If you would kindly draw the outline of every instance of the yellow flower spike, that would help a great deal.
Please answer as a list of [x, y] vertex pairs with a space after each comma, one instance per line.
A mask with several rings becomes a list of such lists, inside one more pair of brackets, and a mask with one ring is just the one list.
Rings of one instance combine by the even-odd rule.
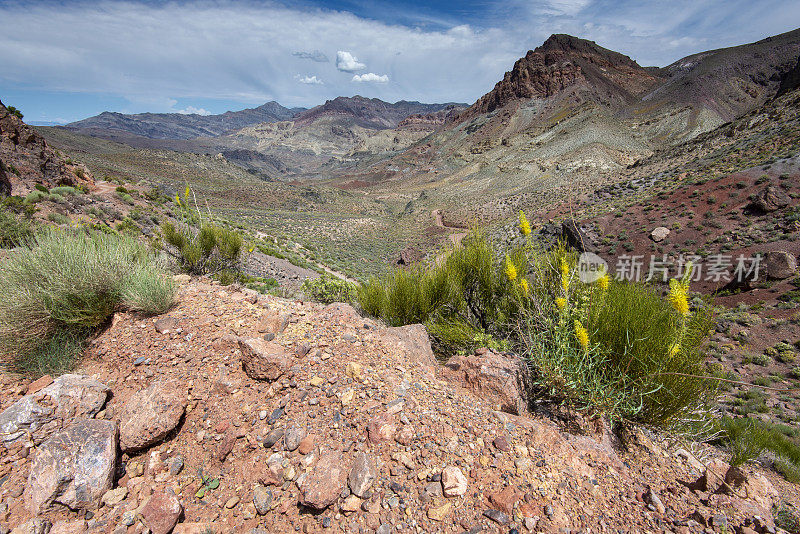
[[587, 331], [579, 320], [574, 321], [575, 334], [580, 344], [584, 351], [588, 351], [589, 345], [589, 336]]
[[521, 278], [519, 283], [523, 293], [525, 296], [528, 296], [529, 290], [529, 285], [527, 280], [523, 278]]
[[184, 195], [184, 199], [188, 201], [191, 191], [189, 186], [187, 185], [185, 189]]
[[563, 311], [566, 305], [566, 299], [562, 297], [556, 297], [555, 302], [559, 310], [559, 311]]
[[608, 274], [606, 273], [601, 276], [597, 281], [598, 285], [603, 292], [607, 291], [610, 283], [610, 278]]
[[569, 283], [569, 277], [570, 273], [569, 266], [565, 259], [562, 258], [560, 266], [561, 276], [561, 282], [562, 288], [565, 293], [568, 291]]
[[181, 204], [181, 202], [179, 194], [176, 193], [175, 199], [174, 199], [177, 205], [180, 206]]
[[521, 232], [525, 237], [531, 233], [531, 229], [528, 221], [525, 215], [524, 211], [520, 210], [519, 215], [519, 227]]
[[676, 356], [681, 350], [681, 348], [680, 344], [676, 343], [671, 349], [669, 354], [670, 358]]
[[505, 273], [509, 280], [513, 282], [517, 277], [518, 273], [516, 268], [508, 255], [506, 255], [505, 268]]
[[675, 279], [671, 279], [669, 285], [670, 286], [668, 298], [674, 309], [681, 315], [685, 317], [689, 314], [689, 306], [687, 296], [687, 288], [685, 284]]

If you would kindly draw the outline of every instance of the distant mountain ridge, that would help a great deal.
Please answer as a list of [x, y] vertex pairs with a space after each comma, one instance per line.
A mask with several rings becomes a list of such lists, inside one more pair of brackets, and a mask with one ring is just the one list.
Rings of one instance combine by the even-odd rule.
[[452, 102], [428, 104], [412, 101], [401, 100], [395, 103], [386, 102], [376, 98], [370, 99], [357, 95], [353, 97], [338, 97], [325, 103], [298, 114], [296, 120], [299, 125], [307, 124], [322, 117], [350, 117], [355, 125], [373, 129], [385, 129], [397, 127], [400, 122], [413, 115], [428, 115], [453, 106], [464, 106], [466, 105]]
[[99, 115], [64, 125], [68, 129], [90, 133], [103, 137], [103, 131], [119, 132], [152, 139], [190, 139], [200, 137], [214, 137], [257, 124], [289, 120], [307, 108], [287, 108], [272, 100], [258, 107], [236, 111], [229, 111], [221, 114], [207, 115], [172, 113], [155, 113], [125, 114], [113, 112], [104, 112]]

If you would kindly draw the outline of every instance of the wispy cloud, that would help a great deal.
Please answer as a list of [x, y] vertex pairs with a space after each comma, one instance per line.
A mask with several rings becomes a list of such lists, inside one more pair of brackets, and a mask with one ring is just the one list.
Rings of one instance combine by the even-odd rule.
[[295, 78], [298, 82], [302, 84], [313, 85], [323, 85], [323, 81], [320, 79], [318, 79], [316, 75], [308, 76], [309, 75], [304, 76], [296, 75]]
[[[189, 106], [218, 112], [215, 106], [251, 106], [274, 99], [288, 106], [312, 106], [328, 98], [358, 94], [387, 100], [452, 101], [473, 102], [492, 87], [525, 51], [539, 45], [552, 33], [568, 33], [597, 41], [599, 45], [622, 52], [645, 65], [666, 65], [682, 57], [706, 49], [744, 43], [793, 29], [800, 17], [800, 3], [795, 0], [675, 0], [670, 4], [653, 0], [521, 0], [489, 1], [486, 22], [462, 21], [453, 8], [443, 18], [441, 9], [428, 13], [438, 22], [429, 25], [424, 14], [415, 25], [413, 12], [404, 12], [392, 20], [390, 5], [385, 16], [365, 18], [340, 10], [288, 7], [280, 2], [247, 0], [183, 0], [164, 2], [137, 0], [0, 0], [0, 20], [9, 20], [0, 34], [0, 94], [17, 95], [25, 100], [32, 116], [62, 117], [72, 110], [55, 107], [35, 109], [31, 98], [57, 103], [60, 95], [95, 95], [98, 108], [110, 102], [121, 111], [172, 111]], [[91, 108], [86, 99], [81, 100], [81, 114]], [[507, 11], [514, 16], [495, 17], [488, 14]], [[314, 63], [313, 71], [302, 66], [306, 59]], [[392, 83], [380, 83], [385, 75]]]
[[358, 61], [358, 59], [351, 53], [347, 51], [338, 51], [337, 54], [336, 66], [338, 70], [345, 72], [350, 72], [350, 73], [365, 69], [366, 65]]
[[375, 83], [388, 83], [389, 79], [388, 75], [379, 75], [371, 72], [360, 75], [353, 75], [352, 82], [364, 83], [368, 82]]
[[298, 51], [292, 52], [292, 55], [304, 59], [309, 59], [313, 61], [322, 63], [329, 62], [329, 58], [322, 52], [318, 50], [314, 50], [313, 52], [308, 52]]

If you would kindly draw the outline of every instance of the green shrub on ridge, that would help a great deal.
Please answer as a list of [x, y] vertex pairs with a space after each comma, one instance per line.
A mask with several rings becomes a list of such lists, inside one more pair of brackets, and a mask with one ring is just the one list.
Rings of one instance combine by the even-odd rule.
[[110, 234], [49, 230], [28, 241], [21, 250], [4, 262], [0, 271], [0, 291], [4, 296], [0, 305], [0, 364], [8, 370], [33, 374], [56, 372], [68, 367], [68, 360], [75, 357], [87, 335], [108, 320], [116, 310], [125, 310], [151, 314], [162, 313], [173, 305], [176, 287], [150, 250], [136, 239]]

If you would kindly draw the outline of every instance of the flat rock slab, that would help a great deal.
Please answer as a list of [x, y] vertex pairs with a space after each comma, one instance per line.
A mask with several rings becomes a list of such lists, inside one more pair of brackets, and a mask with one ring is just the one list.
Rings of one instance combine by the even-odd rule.
[[125, 405], [120, 416], [120, 441], [121, 449], [125, 452], [141, 450], [161, 441], [178, 425], [185, 411], [187, 404], [186, 392], [175, 385], [165, 382], [156, 382], [147, 388], [134, 394]]
[[50, 384], [34, 393], [24, 396], [0, 414], [0, 439], [7, 444], [18, 441], [30, 433], [35, 443], [39, 444], [54, 432], [64, 427], [65, 421], [93, 417], [104, 407], [109, 393], [109, 387], [90, 377], [74, 374], [66, 374], [57, 378]]
[[24, 495], [27, 508], [34, 514], [57, 509], [87, 509], [96, 507], [102, 497], [112, 486], [116, 463], [117, 445], [117, 427], [114, 421], [86, 419], [75, 423], [66, 429], [54, 434], [40, 446], [32, 463]]

